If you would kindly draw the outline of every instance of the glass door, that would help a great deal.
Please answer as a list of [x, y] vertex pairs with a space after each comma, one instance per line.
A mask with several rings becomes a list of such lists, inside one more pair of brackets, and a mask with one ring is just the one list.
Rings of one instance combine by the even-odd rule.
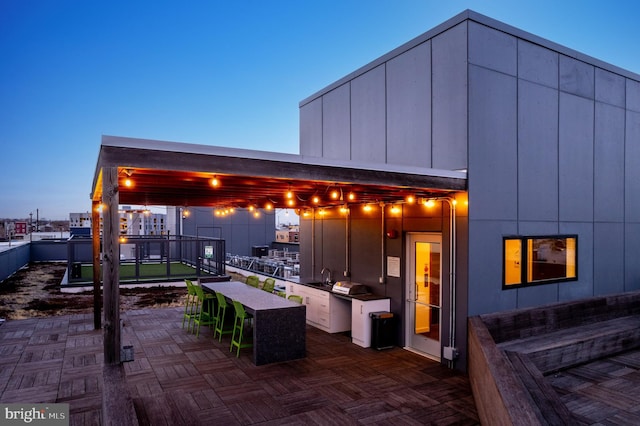
[[406, 303], [406, 311], [408, 315], [406, 330], [406, 343], [409, 348], [427, 355], [432, 358], [439, 360], [441, 351], [441, 234], [409, 234], [407, 240], [407, 264], [406, 287], [405, 292], [407, 296]]

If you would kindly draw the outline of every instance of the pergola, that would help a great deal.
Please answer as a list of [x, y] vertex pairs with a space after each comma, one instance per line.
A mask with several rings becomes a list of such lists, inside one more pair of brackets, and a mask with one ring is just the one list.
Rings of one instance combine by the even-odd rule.
[[[108, 136], [103, 136], [92, 186], [91, 197], [93, 205], [94, 324], [97, 329], [101, 327], [100, 280], [103, 284], [104, 322], [104, 350], [105, 364], [120, 364], [119, 275], [119, 221], [118, 208], [121, 203], [153, 206], [209, 206], [214, 208], [289, 208], [302, 210], [368, 203], [384, 204], [401, 202], [410, 196], [427, 199], [442, 197], [448, 193], [466, 190], [466, 172], [437, 170], [429, 168], [391, 166], [384, 164], [375, 165], [290, 154]], [[103, 219], [102, 269], [100, 267], [100, 211]]]

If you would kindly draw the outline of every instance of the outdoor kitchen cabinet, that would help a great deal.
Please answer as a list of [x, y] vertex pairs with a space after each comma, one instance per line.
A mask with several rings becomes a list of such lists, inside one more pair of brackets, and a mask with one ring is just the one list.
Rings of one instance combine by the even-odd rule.
[[333, 333], [348, 331], [351, 326], [351, 307], [350, 302], [333, 297], [330, 292], [303, 285], [291, 283], [287, 285], [287, 298], [289, 294], [296, 294], [303, 297], [303, 302], [306, 306], [306, 319], [307, 323], [326, 332]]
[[371, 337], [372, 321], [370, 317], [371, 312], [389, 311], [390, 307], [390, 299], [388, 298], [369, 300], [361, 300], [355, 297], [352, 301], [352, 318], [351, 331], [352, 343], [364, 347], [371, 347]]

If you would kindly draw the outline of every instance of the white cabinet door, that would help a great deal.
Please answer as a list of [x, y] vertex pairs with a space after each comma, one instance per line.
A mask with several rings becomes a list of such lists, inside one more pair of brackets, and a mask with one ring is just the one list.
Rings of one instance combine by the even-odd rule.
[[369, 314], [372, 312], [389, 311], [390, 307], [390, 299], [384, 299], [368, 301], [364, 301], [353, 299], [352, 304], [352, 328], [351, 332], [352, 342], [353, 343], [363, 347], [371, 347], [371, 330], [372, 322]]

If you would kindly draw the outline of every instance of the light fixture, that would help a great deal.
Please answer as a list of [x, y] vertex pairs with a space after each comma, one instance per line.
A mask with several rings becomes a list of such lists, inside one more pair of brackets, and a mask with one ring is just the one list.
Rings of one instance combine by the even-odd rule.
[[218, 176], [214, 176], [210, 181], [211, 186], [214, 187], [218, 187], [220, 183], [218, 178], [216, 177]]
[[431, 208], [435, 206], [435, 201], [432, 199], [428, 199], [424, 201], [424, 205], [429, 208]]
[[253, 214], [253, 215], [255, 218], [259, 218], [260, 216], [260, 212], [257, 210], [255, 210]]
[[347, 197], [349, 201], [354, 201], [356, 198], [355, 192], [351, 191], [348, 193], [348, 197]]
[[348, 214], [349, 212], [349, 208], [346, 204], [340, 207], [340, 212], [344, 214]]
[[130, 178], [126, 178], [124, 182], [124, 185], [127, 187], [132, 187], [133, 183], [131, 179]]
[[312, 202], [315, 204], [318, 204], [320, 201], [320, 197], [318, 195], [314, 195], [312, 198]]
[[405, 200], [408, 204], [412, 204], [415, 203], [415, 197], [412, 195], [408, 195], [405, 199]]
[[340, 197], [340, 191], [339, 193], [338, 189], [333, 189], [330, 194], [331, 199], [336, 200], [338, 200]]
[[272, 210], [273, 208], [273, 204], [271, 202], [267, 202], [265, 205], [265, 209], [268, 210]]
[[286, 193], [286, 199], [290, 200], [293, 199], [294, 195], [292, 191], [291, 187], [290, 185]]
[[295, 204], [295, 202], [293, 198], [291, 198], [287, 200], [287, 204], [289, 207], [293, 207]]
[[400, 209], [396, 204], [392, 205], [390, 211], [392, 214], [396, 214], [400, 213]]
[[363, 207], [363, 209], [365, 212], [369, 212], [372, 211], [373, 207], [369, 204], [365, 204]]

